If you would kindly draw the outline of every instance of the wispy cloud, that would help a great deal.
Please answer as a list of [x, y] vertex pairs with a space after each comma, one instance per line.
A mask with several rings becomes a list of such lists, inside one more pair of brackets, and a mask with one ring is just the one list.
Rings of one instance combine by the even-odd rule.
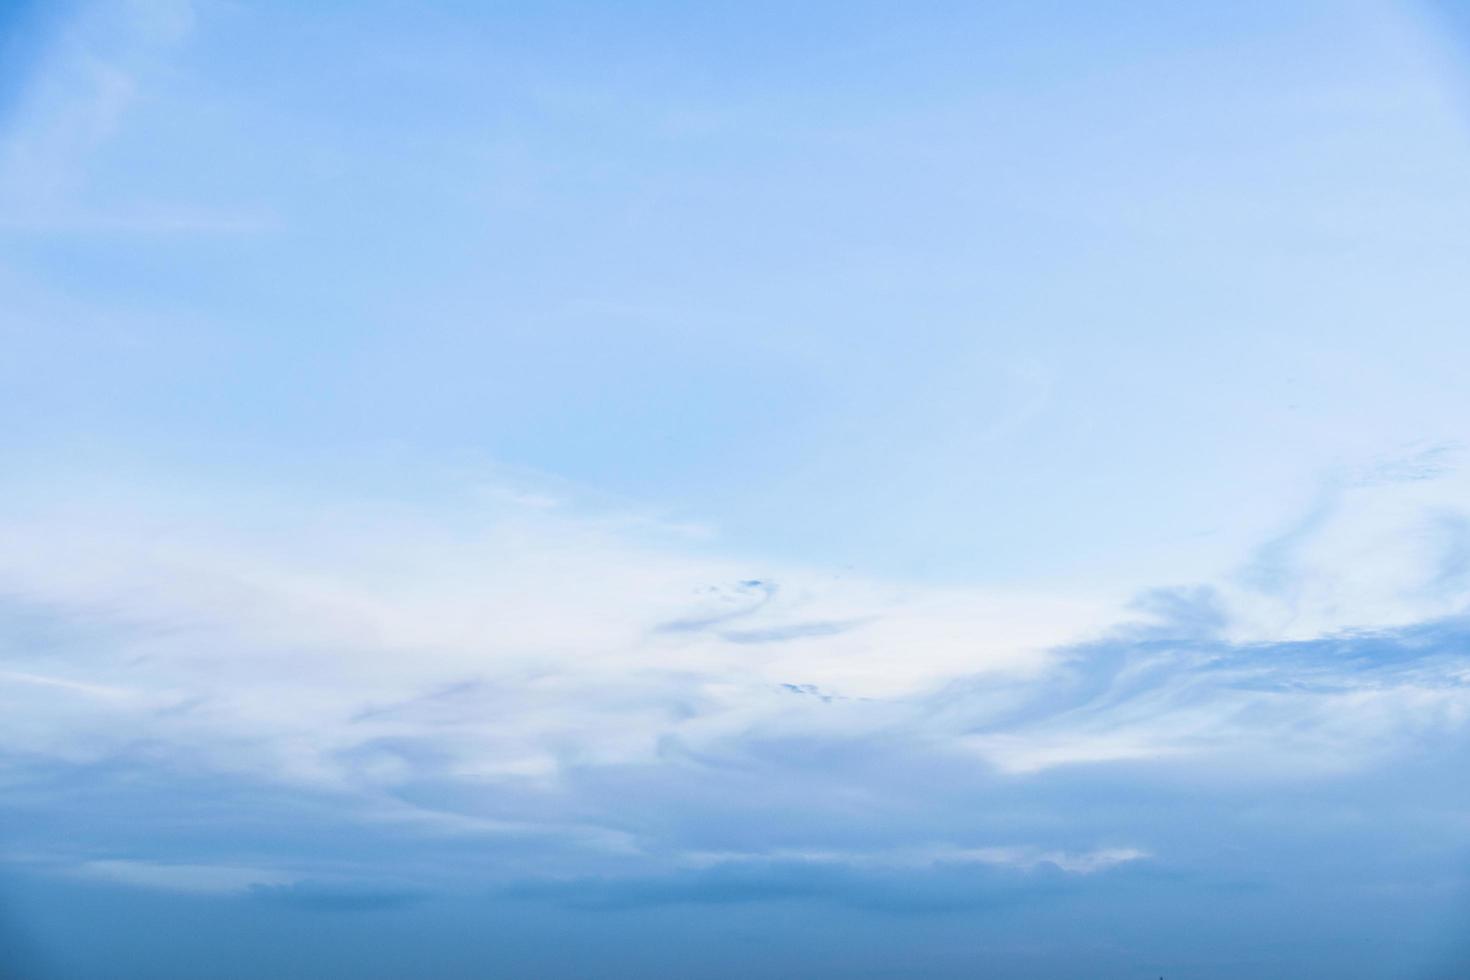
[[268, 869], [235, 866], [157, 863], [146, 861], [109, 859], [83, 862], [72, 869], [75, 874], [115, 883], [204, 895], [223, 895], [244, 893], [255, 887], [287, 885], [294, 881], [290, 874]]
[[9, 112], [0, 122], [0, 233], [91, 236], [252, 235], [279, 228], [280, 217], [257, 208], [112, 194], [93, 180], [97, 156], [120, 135], [148, 85], [159, 77], [169, 55], [187, 42], [196, 20], [191, 0], [167, 0], [158, 3], [82, 4], [48, 30], [34, 32], [28, 43], [39, 49], [26, 62], [25, 77], [10, 81], [16, 92]]

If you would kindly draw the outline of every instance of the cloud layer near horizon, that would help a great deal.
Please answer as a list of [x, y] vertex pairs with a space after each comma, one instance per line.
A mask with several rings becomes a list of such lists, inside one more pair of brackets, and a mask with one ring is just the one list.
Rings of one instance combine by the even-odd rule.
[[[710, 559], [682, 529], [586, 511], [491, 485], [430, 516], [396, 504], [344, 501], [329, 508], [174, 500], [120, 492], [25, 503], [26, 519], [4, 526], [3, 778], [30, 817], [11, 838], [14, 860], [137, 885], [211, 893], [334, 881], [346, 887], [383, 881], [414, 891], [537, 884], [598, 877], [584, 902], [627, 880], [628, 897], [682, 894], [702, 881], [754, 895], [761, 869], [801, 868], [801, 894], [848, 874], [886, 879], [968, 866], [1086, 878], [1136, 861], [1167, 869], [1198, 864], [1215, 796], [1268, 800], [1312, 785], [1346, 793], [1354, 808], [1384, 805], [1358, 793], [1406, 766], [1455, 755], [1470, 719], [1462, 561], [1432, 529], [1454, 517], [1454, 476], [1347, 480], [1308, 516], [1219, 583], [1156, 590], [1129, 603], [890, 583]], [[80, 792], [153, 821], [225, 793], [246, 795], [191, 843], [150, 844], [107, 827], [56, 836], [48, 822]], [[318, 862], [310, 848], [251, 843], [272, 808], [287, 800], [320, 800], [310, 824], [402, 839], [393, 852]], [[1160, 796], [1200, 811], [1187, 829], [1161, 824], [1150, 811]], [[1372, 574], [1342, 559], [1356, 549], [1377, 556]], [[462, 848], [495, 857], [465, 863]]]

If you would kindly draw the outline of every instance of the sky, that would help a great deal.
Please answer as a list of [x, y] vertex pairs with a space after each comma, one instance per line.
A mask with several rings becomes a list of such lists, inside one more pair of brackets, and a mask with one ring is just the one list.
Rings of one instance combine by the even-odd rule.
[[1470, 968], [1470, 232], [1470, 14], [1458, 1], [807, 3], [0, 0], [0, 978], [1039, 978], [1459, 978]]

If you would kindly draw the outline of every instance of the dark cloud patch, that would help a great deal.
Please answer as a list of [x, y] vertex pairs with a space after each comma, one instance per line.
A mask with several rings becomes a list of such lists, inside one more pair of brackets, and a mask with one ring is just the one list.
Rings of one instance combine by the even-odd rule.
[[829, 704], [834, 700], [834, 696], [823, 692], [815, 685], [809, 684], [802, 684], [782, 683], [779, 688], [789, 693], [812, 697]]
[[805, 638], [833, 636], [848, 632], [861, 625], [868, 620], [846, 620], [842, 621], [812, 621], [757, 629], [735, 630], [722, 630], [717, 633], [725, 641], [738, 644], [776, 643]]
[[711, 587], [700, 597], [704, 611], [659, 624], [654, 631], [661, 633], [688, 633], [705, 631], [731, 621], [755, 614], [768, 605], [776, 596], [778, 589], [776, 583], [759, 579], [750, 579], [739, 582], [731, 588]]

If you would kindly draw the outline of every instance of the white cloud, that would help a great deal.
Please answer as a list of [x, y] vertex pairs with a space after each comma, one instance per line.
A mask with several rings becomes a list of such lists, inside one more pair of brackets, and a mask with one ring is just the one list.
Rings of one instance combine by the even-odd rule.
[[[344, 752], [383, 740], [425, 737], [442, 742], [447, 771], [467, 779], [554, 779], [561, 766], [652, 759], [663, 736], [716, 739], [756, 726], [872, 724], [857, 707], [870, 701], [903, 704], [953, 677], [978, 674], [1035, 675], [1052, 659], [1049, 650], [1095, 630], [1108, 608], [1102, 603], [974, 590], [928, 590], [835, 578], [804, 570], [762, 571], [759, 591], [751, 588], [752, 568], [672, 547], [626, 522], [568, 515], [504, 498], [479, 517], [440, 523], [384, 507], [343, 505], [333, 513], [281, 510], [254, 521], [248, 503], [216, 501], [218, 512], [189, 514], [187, 505], [126, 503], [120, 494], [107, 505], [77, 500], [4, 527], [0, 588], [84, 616], [120, 619], [112, 639], [56, 657], [22, 652], [15, 670], [48, 680], [54, 702], [8, 722], [12, 738], [94, 745], [112, 729], [147, 734], [210, 762], [319, 784], [388, 783], [412, 775], [388, 753], [342, 762]], [[77, 685], [129, 692], [100, 709]], [[49, 710], [72, 719], [63, 731], [41, 732]], [[783, 684], [815, 689], [816, 698], [794, 697]], [[762, 597], [746, 609], [742, 589]]]
[[[1470, 722], [1470, 670], [1455, 653], [1409, 634], [1346, 632], [1345, 606], [1322, 607], [1300, 583], [1329, 575], [1338, 540], [1389, 550], [1397, 538], [1357, 514], [1351, 494], [1404, 492], [1404, 485], [1357, 488], [1272, 558], [1286, 571], [1275, 593], [1233, 584], [1152, 603], [1154, 623], [1105, 600], [893, 583], [732, 561], [652, 521], [589, 512], [508, 489], [423, 508], [382, 501], [245, 496], [197, 487], [187, 495], [52, 483], [44, 494], [16, 496], [0, 529], [0, 594], [67, 626], [32, 644], [20, 633], [0, 674], [0, 739], [19, 766], [116, 762], [146, 745], [146, 763], [185, 776], [223, 777], [330, 796], [337, 817], [428, 838], [467, 835], [622, 860], [733, 854], [696, 825], [675, 842], [667, 830], [584, 788], [590, 773], [646, 772], [677, 781], [694, 773], [767, 772], [748, 792], [779, 794], [786, 779], [881, 795], [906, 765], [971, 765], [976, 778], [1023, 781], [1048, 773], [1107, 765], [1179, 767], [1192, 780], [1265, 783], [1354, 772], [1405, 754]], [[953, 828], [919, 838], [949, 842], [926, 849], [880, 835], [861, 847], [816, 852], [796, 846], [805, 830], [770, 824], [750, 858], [924, 863], [975, 862], [1086, 873], [1145, 856], [1144, 847], [1085, 849], [1073, 835], [1020, 846], [983, 844]], [[1442, 596], [1416, 598], [1424, 550], [1408, 538], [1402, 575], [1336, 579], [1367, 598], [1384, 585], [1408, 611], [1361, 607], [1392, 625], [1417, 612], [1454, 609]], [[769, 745], [814, 744], [895, 750], [892, 773], [858, 773], [855, 755], [818, 763], [767, 756]], [[1386, 510], [1408, 525], [1450, 505], [1455, 484], [1416, 480], [1409, 500]], [[1319, 636], [1270, 635], [1269, 617], [1253, 613], [1291, 605], [1297, 630], [1308, 612], [1333, 629]], [[672, 814], [694, 805], [675, 795]]]
[[908, 847], [854, 851], [787, 849], [753, 852], [697, 852], [682, 856], [682, 863], [698, 868], [734, 863], [790, 863], [846, 865], [861, 868], [932, 869], [938, 866], [974, 864], [1011, 868], [1027, 871], [1049, 865], [1070, 874], [1087, 875], [1151, 857], [1142, 849], [1127, 847], [1100, 848], [1086, 851], [1060, 851], [1031, 846], [960, 847], [945, 846]]

